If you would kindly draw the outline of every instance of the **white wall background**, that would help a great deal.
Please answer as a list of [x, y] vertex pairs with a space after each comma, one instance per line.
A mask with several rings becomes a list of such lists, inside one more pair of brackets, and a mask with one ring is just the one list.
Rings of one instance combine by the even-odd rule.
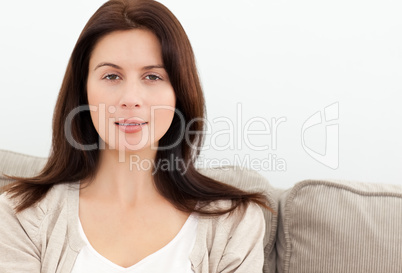
[[[301, 180], [311, 178], [329, 178], [398, 184], [402, 184], [402, 80], [402, 2], [386, 0], [378, 1], [349, 0], [331, 1], [296, 0], [278, 1], [257, 0], [245, 1], [213, 0], [195, 1], [162, 0], [164, 4], [173, 11], [185, 28], [194, 48], [207, 102], [210, 134], [205, 144], [211, 147], [202, 152], [200, 166], [208, 167], [226, 163], [237, 164], [256, 169], [269, 179], [274, 186], [286, 188]], [[40, 156], [48, 156], [51, 140], [51, 122], [54, 105], [69, 56], [81, 30], [91, 15], [104, 1], [78, 1], [23, 0], [3, 2], [0, 11], [0, 61], [0, 148]], [[251, 122], [250, 129], [262, 131], [268, 123], [272, 128], [272, 119], [285, 120], [278, 125], [276, 133], [249, 136], [249, 144], [256, 146], [270, 145], [266, 150], [256, 151], [239, 135]], [[335, 119], [318, 125], [308, 128], [304, 133], [306, 149], [303, 148], [301, 137], [303, 124], [314, 114], [330, 105], [327, 120], [332, 110]], [[221, 118], [233, 121], [235, 134], [232, 142], [227, 131], [229, 124]], [[307, 153], [305, 149], [324, 155], [318, 162]], [[230, 149], [221, 148], [230, 144]]]

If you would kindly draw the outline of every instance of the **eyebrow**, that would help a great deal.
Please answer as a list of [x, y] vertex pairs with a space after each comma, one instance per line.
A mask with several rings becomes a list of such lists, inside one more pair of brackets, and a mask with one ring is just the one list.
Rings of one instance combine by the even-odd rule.
[[162, 65], [149, 65], [151, 66], [147, 66], [143, 67], [143, 70], [147, 70], [155, 68], [165, 69], [166, 68]]
[[[122, 70], [123, 69], [119, 66], [115, 64], [106, 62], [102, 62], [104, 63], [100, 63], [95, 67], [94, 71], [95, 70], [99, 68], [104, 66], [108, 66], [112, 67], [116, 69]], [[166, 68], [162, 65], [150, 65], [142, 68], [142, 70], [147, 70], [157, 68], [164, 69]]]
[[95, 70], [101, 67], [105, 66], [109, 66], [114, 68], [122, 70], [120, 69], [123, 69], [119, 66], [112, 63], [104, 62], [103, 63], [99, 63], [95, 68], [94, 70]]

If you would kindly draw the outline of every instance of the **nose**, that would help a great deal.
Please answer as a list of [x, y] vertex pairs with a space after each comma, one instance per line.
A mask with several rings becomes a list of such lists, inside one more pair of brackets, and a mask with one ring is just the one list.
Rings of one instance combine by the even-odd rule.
[[132, 82], [127, 82], [122, 91], [119, 104], [121, 108], [126, 109], [132, 109], [141, 107], [143, 103], [143, 91], [141, 87], [140, 83], [131, 81]]

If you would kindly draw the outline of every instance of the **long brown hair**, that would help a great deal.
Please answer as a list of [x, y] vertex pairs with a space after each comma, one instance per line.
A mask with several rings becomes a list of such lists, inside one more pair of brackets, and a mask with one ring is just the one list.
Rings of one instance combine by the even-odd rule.
[[[4, 189], [13, 197], [21, 197], [15, 209], [19, 212], [33, 205], [42, 199], [53, 185], [61, 183], [70, 183], [92, 177], [96, 174], [100, 153], [98, 148], [86, 148], [98, 142], [98, 135], [92, 123], [89, 111], [79, 111], [71, 121], [71, 128], [68, 132], [64, 127], [69, 114], [78, 107], [88, 107], [86, 84], [91, 53], [98, 40], [105, 35], [118, 30], [127, 30], [137, 28], [145, 28], [153, 32], [161, 42], [163, 62], [176, 95], [176, 113], [169, 129], [159, 142], [160, 147], [174, 146], [169, 149], [158, 149], [155, 160], [168, 160], [173, 167], [173, 161], [188, 165], [186, 173], [180, 172], [178, 168], [159, 169], [155, 171], [154, 182], [159, 192], [180, 210], [188, 212], [196, 211], [205, 214], [213, 214], [217, 215], [232, 211], [240, 205], [255, 202], [272, 211], [267, 205], [264, 195], [260, 193], [248, 193], [234, 187], [215, 180], [201, 174], [195, 168], [194, 163], [202, 146], [205, 110], [204, 98], [199, 79], [192, 48], [184, 29], [176, 18], [164, 5], [152, 0], [110, 0], [101, 6], [89, 20], [78, 39], [69, 61], [54, 112], [53, 123], [52, 148], [47, 163], [38, 175], [30, 178], [11, 177], [17, 180]], [[210, 211], [203, 210], [203, 204], [222, 199], [234, 200], [230, 209]], [[200, 133], [188, 135], [187, 139], [182, 138], [182, 129], [183, 119], [188, 130]], [[72, 137], [77, 144], [75, 148], [67, 140]], [[179, 139], [179, 145], [170, 145]], [[197, 202], [202, 205], [195, 208]]]

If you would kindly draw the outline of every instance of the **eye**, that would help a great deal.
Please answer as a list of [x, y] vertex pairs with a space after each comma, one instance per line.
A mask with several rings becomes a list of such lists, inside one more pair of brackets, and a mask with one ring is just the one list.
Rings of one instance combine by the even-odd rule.
[[117, 75], [115, 74], [108, 74], [106, 75], [101, 79], [111, 80], [109, 81], [115, 81], [121, 78]]
[[162, 78], [156, 75], [152, 74], [148, 75], [145, 77], [148, 81], [149, 80], [153, 81], [162, 80]]

